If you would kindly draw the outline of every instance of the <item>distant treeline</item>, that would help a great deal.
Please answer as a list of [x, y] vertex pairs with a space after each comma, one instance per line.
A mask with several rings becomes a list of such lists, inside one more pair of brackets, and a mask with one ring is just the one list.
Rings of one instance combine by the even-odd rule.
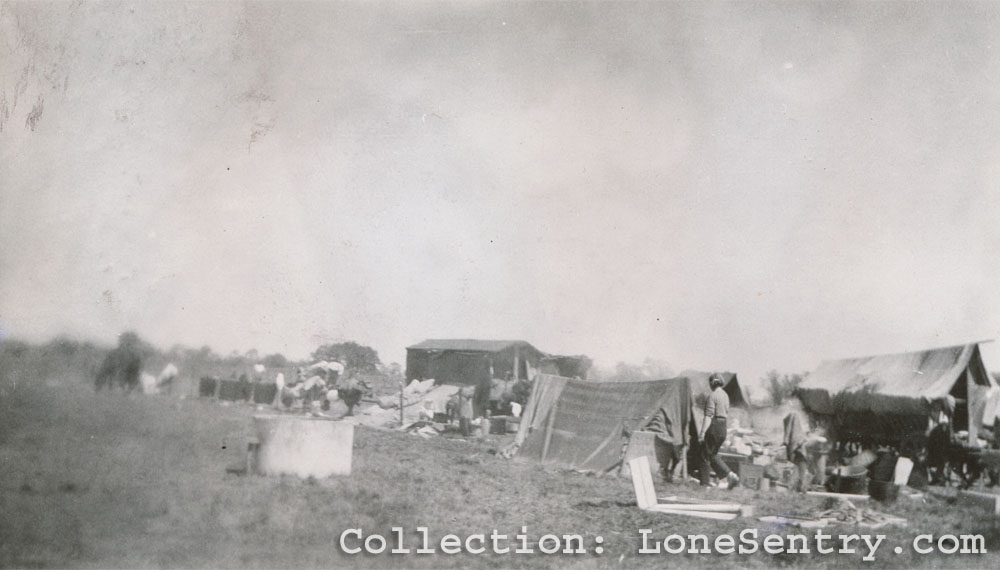
[[[375, 350], [369, 347], [350, 342], [320, 346], [309, 361], [291, 361], [279, 353], [261, 354], [254, 348], [242, 354], [236, 351], [224, 356], [216, 353], [208, 346], [194, 348], [176, 345], [167, 350], [163, 350], [140, 338], [137, 346], [143, 362], [142, 370], [155, 376], [170, 362], [180, 370], [179, 377], [187, 379], [197, 379], [204, 376], [212, 376], [224, 379], [244, 377], [250, 380], [272, 381], [279, 371], [288, 375], [294, 372], [294, 368], [319, 359], [337, 359], [362, 373], [399, 372], [399, 365], [395, 363], [384, 368]], [[0, 384], [8, 386], [12, 383], [40, 380], [62, 383], [93, 383], [104, 357], [115, 347], [61, 336], [40, 344], [9, 338], [0, 339]], [[263, 364], [267, 370], [262, 377], [255, 377], [254, 368], [255, 364]]]

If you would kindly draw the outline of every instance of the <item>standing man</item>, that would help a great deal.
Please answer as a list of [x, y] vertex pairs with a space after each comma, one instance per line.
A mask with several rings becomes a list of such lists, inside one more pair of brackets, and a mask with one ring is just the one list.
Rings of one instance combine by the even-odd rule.
[[719, 478], [725, 476], [729, 484], [729, 488], [735, 487], [739, 481], [739, 477], [729, 469], [725, 463], [718, 458], [717, 454], [727, 435], [727, 419], [730, 404], [728, 395], [723, 389], [723, 379], [717, 374], [712, 374], [709, 380], [711, 392], [705, 406], [703, 423], [698, 432], [698, 438], [702, 452], [700, 472], [700, 485], [706, 487], [710, 485], [710, 470], [714, 469]]
[[793, 488], [804, 493], [810, 490], [814, 482], [822, 486], [825, 480], [826, 453], [829, 451], [826, 438], [819, 434], [808, 430], [809, 422], [805, 415], [799, 410], [793, 410], [783, 419], [784, 431], [783, 443], [786, 449], [786, 458], [796, 467], [797, 475], [796, 482]]
[[928, 431], [927, 452], [927, 464], [931, 471], [931, 485], [948, 485], [950, 481], [949, 451], [952, 443], [953, 432], [952, 427], [952, 417], [955, 407], [954, 398], [950, 395], [943, 399], [932, 402], [932, 416], [929, 421], [930, 427]]

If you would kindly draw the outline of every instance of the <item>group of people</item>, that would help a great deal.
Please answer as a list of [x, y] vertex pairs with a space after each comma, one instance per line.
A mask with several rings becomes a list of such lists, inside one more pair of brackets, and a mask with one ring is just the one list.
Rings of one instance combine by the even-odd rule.
[[[926, 446], [920, 444], [919, 451], [900, 449], [900, 456], [910, 457], [916, 466], [915, 473], [924, 470], [928, 473], [931, 484], [946, 484], [952, 473], [957, 473], [966, 487], [984, 472], [989, 478], [989, 486], [1000, 485], [1000, 471], [977, 464], [975, 452], [962, 458], [953, 439], [952, 422], [955, 405], [950, 397], [943, 401], [934, 403], [929, 429], [925, 436]], [[703, 414], [701, 421], [695, 428], [695, 439], [691, 456], [702, 487], [712, 485], [712, 472], [721, 484], [731, 488], [739, 484], [739, 478], [719, 456], [719, 451], [727, 437], [727, 422], [730, 411], [730, 402], [721, 376], [714, 374], [709, 378], [711, 392], [699, 409]], [[815, 485], [823, 485], [826, 478], [826, 459], [832, 448], [821, 425], [810, 428], [810, 420], [800, 411], [792, 411], [785, 416], [783, 422], [783, 443], [787, 460], [795, 466], [795, 475], [791, 483], [792, 490], [807, 491]], [[664, 410], [660, 410], [644, 428], [661, 435], [657, 440], [657, 453], [665, 481], [671, 481], [682, 450], [671, 444], [674, 439], [673, 429]], [[1000, 449], [1000, 440], [996, 426], [981, 434], [990, 448]], [[873, 464], [876, 455], [869, 452], [870, 458], [858, 457], [856, 462], [866, 466]]]
[[[958, 476], [960, 486], [969, 487], [984, 473], [988, 478], [987, 487], [994, 487], [1000, 484], [1000, 471], [992, 466], [984, 466], [979, 460], [980, 448], [956, 439], [954, 421], [956, 401], [949, 396], [932, 404], [932, 411], [927, 433], [926, 457], [924, 459], [928, 476], [931, 484], [950, 485], [953, 474]], [[1000, 422], [996, 422], [992, 427], [982, 426], [978, 437], [986, 441], [986, 448], [992, 450], [1000, 450]]]
[[[691, 458], [701, 486], [712, 486], [713, 472], [721, 487], [733, 488], [739, 484], [740, 478], [719, 456], [719, 452], [727, 437], [730, 412], [730, 398], [724, 389], [725, 381], [721, 375], [715, 373], [709, 377], [710, 392], [697, 411], [701, 413], [701, 419], [694, 429]], [[796, 466], [797, 480], [794, 486], [799, 490], [807, 490], [818, 479], [821, 485], [825, 468], [823, 446], [828, 445], [826, 438], [817, 432], [809, 431], [806, 419], [799, 414], [791, 413], [784, 420], [784, 441], [788, 460]], [[660, 409], [651, 419], [644, 428], [657, 434], [656, 452], [666, 482], [673, 482], [673, 473], [680, 461], [680, 455], [684, 450], [673, 445], [674, 434], [665, 410]]]

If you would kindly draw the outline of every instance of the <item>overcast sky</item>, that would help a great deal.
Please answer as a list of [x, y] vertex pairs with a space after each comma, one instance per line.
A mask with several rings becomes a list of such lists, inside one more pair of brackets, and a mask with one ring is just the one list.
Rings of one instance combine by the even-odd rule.
[[[177, 344], [303, 357], [322, 343], [352, 340], [375, 347], [385, 361], [404, 361], [406, 346], [428, 338], [525, 339], [546, 352], [588, 354], [604, 365], [655, 357], [680, 368], [727, 369], [755, 378], [770, 367], [789, 372], [813, 369], [822, 359], [905, 351], [1000, 337], [1000, 37], [1000, 3], [453, 3], [28, 3], [0, 6], [0, 327], [5, 335], [39, 341], [64, 332], [109, 343], [126, 327], [164, 348]], [[996, 344], [983, 347], [988, 368], [1000, 369]]]

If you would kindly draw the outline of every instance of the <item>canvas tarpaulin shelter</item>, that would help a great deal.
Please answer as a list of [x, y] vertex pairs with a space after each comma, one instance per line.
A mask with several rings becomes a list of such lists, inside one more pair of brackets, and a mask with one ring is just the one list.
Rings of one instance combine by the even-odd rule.
[[687, 378], [638, 382], [617, 382], [595, 383], [539, 373], [530, 398], [524, 409], [520, 426], [515, 442], [520, 446], [518, 457], [538, 461], [544, 464], [586, 471], [604, 472], [616, 467], [621, 457], [624, 431], [641, 428], [659, 408], [664, 408], [672, 425], [684, 428], [674, 430], [674, 445], [687, 445], [688, 427], [691, 417], [691, 386]]
[[927, 417], [936, 401], [940, 401], [950, 396], [961, 404], [956, 408], [955, 423], [958, 429], [968, 428], [973, 438], [982, 425], [982, 418], [987, 396], [997, 386], [983, 364], [978, 343], [911, 352], [850, 359], [825, 361], [801, 383], [796, 392], [806, 409], [813, 413], [825, 415], [859, 414]]

